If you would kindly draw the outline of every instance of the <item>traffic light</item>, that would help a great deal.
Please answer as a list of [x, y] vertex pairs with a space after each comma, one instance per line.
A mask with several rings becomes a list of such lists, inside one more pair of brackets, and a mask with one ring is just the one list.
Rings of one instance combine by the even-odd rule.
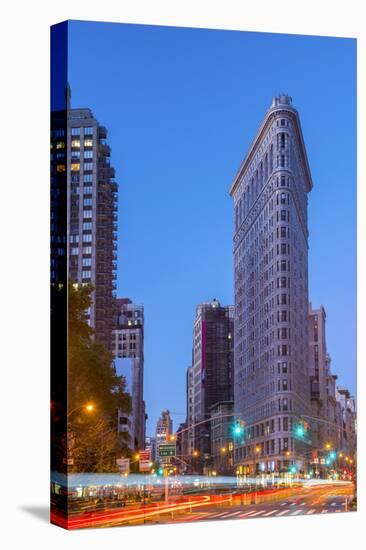
[[307, 434], [308, 430], [308, 423], [302, 420], [301, 419], [294, 427], [294, 434], [296, 438], [300, 439], [304, 439]]
[[244, 421], [242, 420], [236, 420], [234, 425], [233, 428], [233, 433], [235, 437], [239, 437], [243, 435], [244, 433]]
[[334, 451], [333, 451], [329, 453], [329, 457], [331, 460], [335, 460], [336, 456], [336, 452]]
[[292, 465], [291, 467], [290, 465], [289, 472], [293, 474], [297, 473], [297, 469], [296, 465]]
[[164, 473], [164, 469], [163, 468], [159, 468], [157, 473], [160, 475], [163, 475]]

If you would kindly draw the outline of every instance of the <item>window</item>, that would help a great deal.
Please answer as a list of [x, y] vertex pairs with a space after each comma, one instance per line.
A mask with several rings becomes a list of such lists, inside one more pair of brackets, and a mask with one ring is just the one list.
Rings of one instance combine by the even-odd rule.
[[92, 216], [92, 210], [84, 210], [83, 213], [83, 217], [86, 218], [91, 218]]
[[80, 157], [80, 151], [72, 151], [71, 154], [71, 159], [79, 159]]
[[71, 171], [79, 171], [80, 169], [80, 163], [72, 163], [71, 166]]
[[80, 141], [79, 139], [75, 139], [71, 141], [71, 147], [74, 148], [80, 148]]
[[58, 164], [56, 168], [57, 172], [65, 172], [66, 170], [66, 168], [64, 164], [60, 164], [59, 166]]
[[92, 240], [92, 234], [84, 234], [83, 237], [83, 242], [91, 242]]
[[281, 196], [280, 200], [281, 204], [286, 204], [287, 202], [287, 194], [285, 193], [281, 193], [280, 198]]
[[92, 147], [93, 145], [93, 140], [89, 138], [85, 138], [87, 139], [84, 139], [84, 147]]
[[84, 222], [83, 225], [83, 230], [91, 230], [92, 228], [92, 223], [90, 222]]
[[[91, 206], [92, 204], [92, 199], [90, 198], [84, 198], [83, 203], [84, 206]], [[84, 192], [85, 194], [85, 189]]]
[[[83, 181], [86, 182], [92, 182], [93, 180], [93, 175], [91, 174], [84, 174]], [[85, 170], [85, 166], [84, 164], [84, 168]]]
[[287, 398], [283, 398], [282, 405], [282, 410], [284, 411], [288, 411], [288, 400]]
[[82, 273], [82, 279], [86, 279], [91, 278], [91, 271], [89, 270], [83, 270]]
[[91, 262], [92, 262], [91, 258], [83, 258], [82, 261], [82, 266], [85, 267], [91, 266]]
[[282, 221], [286, 221], [287, 217], [287, 211], [285, 210], [281, 210], [280, 213], [280, 220]]
[[93, 156], [93, 151], [91, 150], [87, 150], [85, 151], [84, 152], [84, 158], [92, 158]]
[[84, 135], [92, 135], [93, 133], [93, 127], [85, 127], [84, 130]]
[[71, 247], [71, 255], [78, 255], [79, 253], [79, 249], [77, 247], [73, 247], [72, 249]]
[[84, 196], [90, 194], [92, 194], [92, 187], [85, 187], [84, 186], [83, 191]]
[[61, 142], [57, 142], [56, 145], [56, 149], [63, 149], [65, 148], [65, 144], [62, 140]]
[[288, 431], [288, 417], [284, 417], [283, 420], [283, 431]]
[[87, 171], [92, 171], [93, 169], [93, 163], [91, 163], [87, 162], [89, 163], [84, 163], [84, 170]]
[[80, 127], [73, 127], [71, 130], [71, 135], [74, 136], [79, 136], [80, 134]]

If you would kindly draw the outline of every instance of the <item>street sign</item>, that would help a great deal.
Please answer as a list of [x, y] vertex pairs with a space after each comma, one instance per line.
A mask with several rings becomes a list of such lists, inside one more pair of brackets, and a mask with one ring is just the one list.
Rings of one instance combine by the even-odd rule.
[[139, 463], [139, 468], [140, 472], [146, 472], [150, 471], [150, 467], [151, 461], [149, 460], [140, 460]]
[[149, 450], [142, 450], [138, 452], [139, 456], [140, 462], [143, 461], [151, 461], [151, 451]]
[[119, 471], [122, 474], [128, 474], [130, 469], [130, 459], [128, 458], [117, 458], [116, 461]]
[[175, 444], [161, 444], [160, 446], [159, 444], [158, 453], [159, 457], [170, 457], [175, 456], [176, 452], [176, 449]]

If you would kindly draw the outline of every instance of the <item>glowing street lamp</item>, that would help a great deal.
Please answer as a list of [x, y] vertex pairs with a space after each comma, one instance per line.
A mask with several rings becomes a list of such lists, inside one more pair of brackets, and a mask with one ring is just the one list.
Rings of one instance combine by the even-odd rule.
[[325, 447], [327, 450], [331, 449], [331, 445], [328, 441], [325, 445]]
[[95, 407], [95, 405], [94, 404], [90, 402], [77, 407], [70, 411], [67, 415], [68, 418], [75, 412], [78, 410], [83, 409], [87, 412], [89, 413], [94, 411]]
[[194, 457], [197, 457], [199, 454], [197, 450], [194, 450], [192, 454], [193, 454]]
[[223, 447], [222, 446], [221, 451], [223, 454], [226, 453], [226, 449], [227, 448]]
[[257, 445], [255, 448], [255, 452], [258, 454], [260, 451], [260, 447]]

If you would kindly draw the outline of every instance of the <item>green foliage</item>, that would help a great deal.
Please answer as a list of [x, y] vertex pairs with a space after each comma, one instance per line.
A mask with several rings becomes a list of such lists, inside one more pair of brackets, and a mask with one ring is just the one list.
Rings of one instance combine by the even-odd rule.
[[[72, 458], [74, 463], [71, 470], [76, 471], [114, 471], [116, 467], [115, 457], [128, 454], [127, 447], [122, 435], [117, 433], [117, 410], [121, 409], [127, 413], [131, 411], [131, 396], [127, 393], [125, 377], [117, 375], [113, 363], [113, 356], [101, 343], [94, 340], [92, 330], [86, 321], [85, 311], [91, 304], [92, 287], [88, 285], [75, 287], [70, 282], [68, 292], [68, 451], [68, 456]], [[93, 410], [88, 412], [84, 406], [89, 403], [93, 405]]]

